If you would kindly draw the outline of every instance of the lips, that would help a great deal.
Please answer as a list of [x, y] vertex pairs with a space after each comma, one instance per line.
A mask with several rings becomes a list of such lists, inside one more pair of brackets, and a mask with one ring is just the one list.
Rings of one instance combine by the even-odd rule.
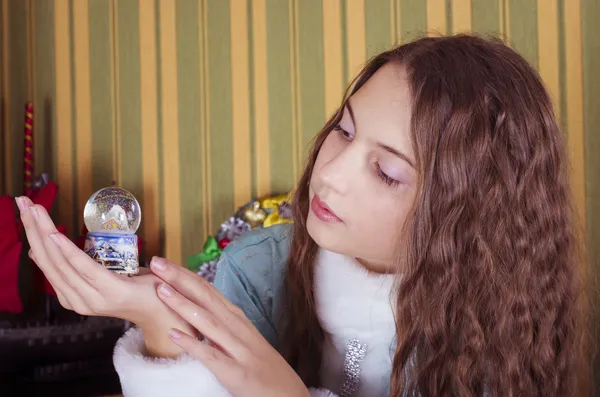
[[316, 194], [311, 201], [311, 208], [316, 217], [322, 221], [332, 223], [341, 222], [341, 220], [325, 203], [321, 201]]

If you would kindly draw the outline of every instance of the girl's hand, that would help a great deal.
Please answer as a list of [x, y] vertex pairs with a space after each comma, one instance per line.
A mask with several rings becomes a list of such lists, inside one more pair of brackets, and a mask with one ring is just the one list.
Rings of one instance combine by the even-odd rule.
[[234, 396], [255, 397], [283, 396], [296, 397], [309, 397], [309, 392], [299, 377], [283, 358], [263, 337], [246, 317], [241, 309], [231, 303], [207, 281], [190, 271], [168, 261], [155, 258], [151, 264], [152, 271], [165, 282], [158, 289], [158, 296], [174, 311], [200, 332], [207, 339], [203, 342], [177, 329], [170, 330], [170, 336], [174, 343], [203, 363]]
[[[31, 249], [30, 256], [42, 271], [53, 287], [62, 306], [83, 315], [104, 316], [120, 318], [134, 323], [146, 330], [161, 329], [164, 333], [168, 329], [165, 325], [180, 326], [189, 331], [194, 330], [167, 307], [157, 296], [155, 291], [161, 280], [151, 273], [130, 277], [119, 275], [111, 272], [94, 261], [67, 238], [58, 232], [54, 224], [43, 207], [33, 204], [27, 197], [21, 197], [16, 199], [21, 213], [21, 217]], [[161, 355], [175, 355], [182, 351], [168, 342], [172, 351], [163, 351]], [[156, 343], [161, 347], [166, 344]]]

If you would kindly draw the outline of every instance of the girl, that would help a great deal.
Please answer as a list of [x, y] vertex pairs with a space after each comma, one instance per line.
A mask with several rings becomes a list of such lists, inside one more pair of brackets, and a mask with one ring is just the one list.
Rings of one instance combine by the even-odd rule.
[[220, 261], [214, 287], [183, 268], [156, 257], [151, 263], [152, 273], [132, 278], [122, 278], [101, 268], [59, 233], [43, 209], [22, 198], [18, 202], [34, 259], [56, 289], [63, 306], [82, 314], [121, 317], [139, 325], [126, 333], [116, 346], [114, 358], [125, 396], [401, 396], [572, 396], [575, 390], [582, 315], [578, 309], [577, 260], [563, 138], [556, 124], [551, 102], [537, 74], [524, 59], [502, 43], [468, 36], [424, 38], [380, 54], [366, 65], [335, 115], [317, 136], [305, 170], [294, 194], [294, 225], [277, 226], [249, 234], [227, 247]]

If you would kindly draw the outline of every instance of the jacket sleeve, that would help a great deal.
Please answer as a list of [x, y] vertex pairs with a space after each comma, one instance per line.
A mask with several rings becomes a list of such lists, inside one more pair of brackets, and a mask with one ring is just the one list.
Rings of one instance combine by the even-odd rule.
[[231, 396], [210, 371], [200, 362], [184, 354], [175, 359], [155, 358], [146, 356], [142, 331], [137, 328], [131, 328], [118, 341], [114, 351], [113, 362], [120, 379], [122, 392], [125, 397], [163, 397], [167, 396], [176, 397], [227, 397]]
[[[131, 327], [117, 343], [114, 354], [114, 364], [120, 378], [122, 388], [122, 392], [125, 397], [231, 397], [230, 393], [224, 388], [210, 371], [200, 362], [193, 359], [188, 355], [183, 355], [175, 359], [152, 358], [145, 355], [145, 346], [141, 329]], [[309, 389], [311, 397], [337, 397], [337, 395], [325, 389], [314, 389]]]
[[[284, 264], [283, 255], [278, 250], [279, 244], [274, 243], [279, 237], [270, 235], [265, 236], [258, 233], [248, 233], [248, 237], [244, 236], [239, 240], [227, 246], [220, 258], [215, 278], [214, 285], [227, 299], [243, 310], [246, 316], [272, 346], [276, 343], [275, 309], [273, 304], [279, 304], [279, 293]], [[183, 355], [175, 359], [152, 358], [145, 355], [145, 346], [141, 330], [133, 327], [117, 343], [114, 353], [114, 364], [120, 379], [123, 396], [128, 397], [193, 397], [229, 397], [230, 393], [221, 385], [213, 374], [200, 362], [187, 355]], [[311, 389], [311, 397], [337, 397], [332, 393], [324, 389], [315, 390]]]

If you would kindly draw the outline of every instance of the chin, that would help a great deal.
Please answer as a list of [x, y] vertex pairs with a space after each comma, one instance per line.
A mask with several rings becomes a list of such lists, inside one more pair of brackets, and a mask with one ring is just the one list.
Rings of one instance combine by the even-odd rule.
[[336, 223], [330, 223], [324, 222], [319, 219], [310, 211], [309, 212], [306, 224], [307, 231], [309, 235], [315, 242], [318, 246], [326, 250], [346, 255], [346, 252], [340, 252], [344, 242], [343, 235], [343, 230], [340, 229], [344, 224]]

